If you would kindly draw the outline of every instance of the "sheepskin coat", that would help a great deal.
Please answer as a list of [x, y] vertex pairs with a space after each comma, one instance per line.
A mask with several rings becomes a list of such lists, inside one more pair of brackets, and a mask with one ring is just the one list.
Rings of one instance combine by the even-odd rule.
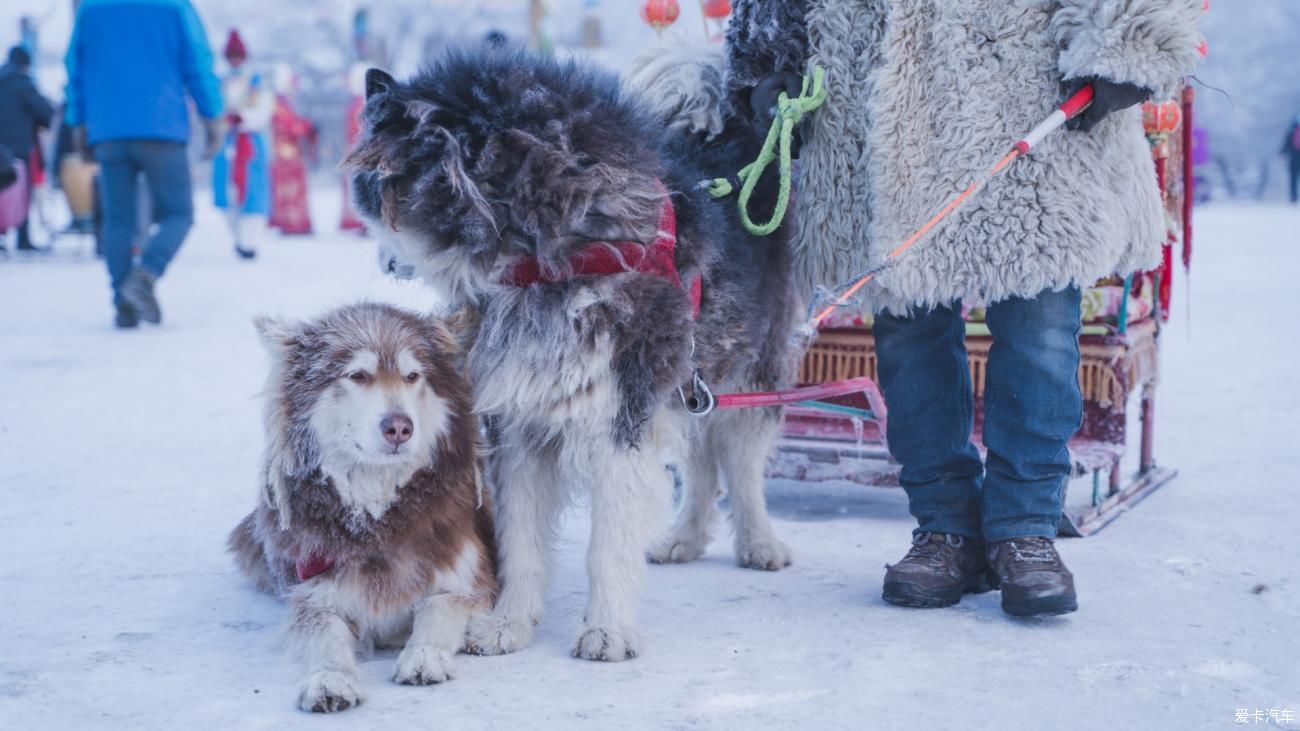
[[[799, 278], [805, 288], [837, 285], [880, 263], [888, 252], [979, 176], [1060, 103], [1064, 82], [1089, 76], [1136, 84], [1167, 98], [1199, 59], [1201, 0], [738, 0], [728, 38], [727, 90], [732, 104], [743, 103], [748, 88], [777, 71], [804, 73], [815, 64], [826, 68], [829, 100], [805, 128], [794, 244]], [[1111, 115], [1089, 133], [1060, 131], [993, 181], [984, 192], [865, 290], [870, 307], [895, 311], [956, 301], [986, 303], [1072, 285], [1090, 286], [1100, 277], [1150, 268], [1157, 263], [1166, 232], [1153, 166], [1137, 107]]]

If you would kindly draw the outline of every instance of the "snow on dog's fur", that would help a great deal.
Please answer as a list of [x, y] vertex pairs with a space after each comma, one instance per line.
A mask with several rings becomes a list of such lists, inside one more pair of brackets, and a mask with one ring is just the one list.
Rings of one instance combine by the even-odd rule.
[[[502, 595], [493, 614], [470, 624], [470, 649], [491, 655], [525, 647], [542, 612], [547, 556], [557, 515], [572, 493], [591, 493], [590, 591], [583, 628], [572, 651], [581, 658], [616, 661], [635, 656], [640, 649], [636, 618], [645, 555], [656, 561], [688, 561], [703, 554], [723, 479], [731, 490], [737, 560], [744, 566], [775, 571], [790, 563], [790, 551], [773, 533], [762, 494], [762, 471], [779, 426], [779, 409], [733, 412], [695, 421], [685, 413], [677, 393], [696, 367], [717, 390], [773, 389], [786, 384], [794, 359], [789, 347], [794, 308], [784, 230], [763, 239], [744, 234], [733, 201], [717, 203], [696, 188], [700, 179], [738, 170], [755, 157], [760, 143], [747, 119], [691, 115], [686, 98], [653, 107], [662, 114], [693, 117], [680, 122], [659, 117], [615, 77], [590, 67], [509, 49], [453, 51], [405, 84], [377, 70], [368, 74], [363, 138], [344, 164], [353, 171], [356, 203], [381, 241], [381, 266], [392, 273], [418, 276], [469, 312], [467, 368], [490, 433], [489, 482], [496, 494]], [[653, 242], [667, 194], [677, 215], [676, 267], [684, 283], [703, 276], [702, 308], [696, 319], [686, 289], [660, 274], [631, 272], [575, 277], [569, 260], [595, 242]], [[673, 491], [667, 461], [684, 460], [689, 494], [672, 533], [653, 543]], [[510, 287], [502, 275], [524, 257], [533, 257], [553, 282]], [[754, 204], [770, 211], [776, 181], [767, 179]], [[647, 65], [652, 77], [672, 64]]]
[[455, 365], [458, 345], [441, 323], [382, 304], [349, 305], [305, 324], [260, 319], [257, 326], [274, 362], [266, 394], [266, 473], [262, 501], [231, 533], [229, 544], [241, 569], [262, 589], [287, 599], [292, 608], [290, 637], [308, 672], [297, 702], [305, 711], [340, 711], [362, 702], [355, 655], [367, 646], [393, 643], [409, 635], [392, 676], [397, 683], [424, 685], [451, 678], [453, 657], [464, 645], [467, 622], [491, 609], [497, 586], [491, 509], [481, 489], [478, 422], [472, 411], [469, 387]]

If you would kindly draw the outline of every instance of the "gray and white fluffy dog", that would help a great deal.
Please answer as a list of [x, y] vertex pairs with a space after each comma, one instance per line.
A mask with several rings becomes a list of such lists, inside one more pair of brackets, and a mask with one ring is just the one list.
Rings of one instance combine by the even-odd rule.
[[[790, 281], [786, 231], [758, 238], [744, 232], [733, 201], [717, 202], [697, 188], [700, 180], [734, 172], [754, 159], [761, 143], [747, 117], [722, 117], [720, 62], [714, 57], [638, 65], [638, 88], [674, 91], [650, 97], [591, 65], [551, 58], [512, 48], [453, 50], [405, 83], [374, 69], [367, 75], [364, 135], [344, 164], [353, 176], [356, 205], [381, 243], [381, 266], [392, 273], [421, 278], [466, 313], [467, 371], [491, 437], [488, 481], [494, 491], [502, 593], [492, 614], [471, 622], [470, 650], [493, 655], [526, 647], [541, 616], [550, 544], [561, 509], [577, 491], [591, 494], [590, 595], [574, 656], [619, 662], [641, 651], [636, 617], [646, 556], [657, 562], [687, 562], [703, 554], [724, 483], [730, 491], [736, 558], [741, 566], [774, 571], [790, 564], [790, 550], [773, 534], [763, 495], [763, 469], [779, 430], [780, 410], [726, 411], [700, 419], [687, 415], [678, 393], [696, 370], [718, 392], [776, 389], [787, 384], [795, 360], [791, 340], [797, 306]], [[629, 261], [629, 243], [645, 255], [664, 238], [665, 201], [676, 215], [674, 273], [643, 271]], [[658, 531], [672, 499], [671, 462], [684, 466], [685, 493], [676, 524], [664, 538]], [[592, 274], [578, 263], [595, 247], [622, 261], [621, 271]], [[758, 210], [772, 209], [775, 177], [765, 181], [754, 201]], [[521, 283], [515, 273], [531, 265], [537, 276]], [[696, 316], [691, 285], [701, 282]], [[691, 87], [684, 90], [663, 74], [683, 78]]]

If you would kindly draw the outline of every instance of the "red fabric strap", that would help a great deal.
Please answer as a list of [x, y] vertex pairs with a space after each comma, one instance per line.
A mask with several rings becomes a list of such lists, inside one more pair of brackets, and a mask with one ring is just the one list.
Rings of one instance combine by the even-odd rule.
[[314, 577], [322, 574], [330, 570], [335, 564], [334, 560], [330, 558], [313, 554], [299, 558], [296, 562], [296, 572], [300, 582], [304, 582]]
[[[677, 240], [677, 225], [675, 209], [666, 191], [661, 210], [656, 240], [647, 247], [632, 241], [594, 242], [572, 256], [569, 261], [572, 276], [610, 275], [627, 272], [637, 272], [657, 274], [679, 287], [684, 286], [675, 264], [675, 251]], [[500, 282], [511, 286], [524, 287], [540, 283], [553, 283], [563, 278], [543, 272], [536, 256], [528, 256], [520, 259], [501, 276]], [[697, 274], [686, 288], [692, 307], [692, 319], [698, 316], [702, 297], [702, 280]]]

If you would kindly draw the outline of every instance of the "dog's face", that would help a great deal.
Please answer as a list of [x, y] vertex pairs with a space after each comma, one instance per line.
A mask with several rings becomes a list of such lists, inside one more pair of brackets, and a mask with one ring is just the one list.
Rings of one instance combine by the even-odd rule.
[[351, 172], [354, 203], [380, 242], [379, 264], [382, 271], [400, 278], [418, 277], [443, 292], [454, 306], [480, 298], [494, 286], [502, 271], [522, 256], [536, 256], [544, 270], [562, 272], [574, 250], [593, 241], [654, 241], [663, 195], [653, 137], [637, 107], [624, 102], [616, 82], [587, 69], [510, 50], [451, 53], [435, 67], [405, 84], [376, 69], [367, 73], [363, 137], [343, 164]]
[[311, 412], [310, 423], [323, 451], [333, 458], [326, 461], [365, 464], [407, 464], [425, 460], [446, 427], [448, 419], [447, 406], [430, 384], [423, 367], [411, 349], [399, 346], [396, 350], [366, 347], [352, 353], [337, 374], [331, 387], [323, 392]]
[[442, 324], [387, 306], [369, 304], [346, 307], [311, 322], [291, 323], [270, 319], [258, 320], [258, 329], [273, 357], [274, 367], [269, 389], [268, 430], [302, 455], [303, 468], [324, 467], [328, 473], [360, 466], [421, 466], [429, 464], [437, 454], [439, 442], [447, 433], [453, 404], [448, 398], [460, 382], [452, 360], [456, 345]]

